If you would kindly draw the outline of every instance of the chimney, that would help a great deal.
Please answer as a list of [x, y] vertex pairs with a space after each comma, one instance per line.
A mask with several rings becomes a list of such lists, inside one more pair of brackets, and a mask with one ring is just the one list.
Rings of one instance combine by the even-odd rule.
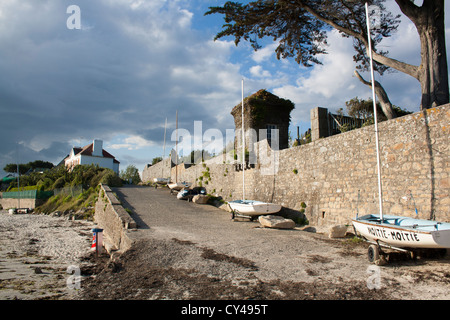
[[103, 142], [104, 141], [95, 139], [93, 142], [93, 147], [92, 156], [97, 156], [102, 157], [103, 155], [103, 151], [102, 153], [103, 147]]

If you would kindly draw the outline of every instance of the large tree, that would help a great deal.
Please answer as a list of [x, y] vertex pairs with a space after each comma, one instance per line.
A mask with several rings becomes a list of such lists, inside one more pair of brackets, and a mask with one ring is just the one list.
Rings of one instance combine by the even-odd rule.
[[417, 66], [388, 57], [388, 52], [379, 50], [377, 46], [383, 39], [392, 35], [400, 23], [400, 16], [393, 16], [383, 5], [386, 0], [373, 0], [368, 2], [377, 8], [377, 17], [378, 27], [371, 32], [372, 48], [368, 47], [364, 0], [257, 0], [244, 5], [236, 2], [227, 2], [221, 7], [210, 7], [206, 15], [215, 13], [224, 14], [223, 30], [216, 35], [216, 39], [227, 36], [234, 36], [236, 45], [243, 39], [250, 42], [255, 50], [261, 48], [258, 39], [270, 37], [279, 42], [276, 52], [278, 58], [294, 57], [298, 63], [307, 66], [320, 63], [317, 55], [327, 53], [323, 45], [327, 42], [326, 32], [334, 28], [344, 36], [353, 38], [356, 52], [354, 59], [357, 64], [357, 69], [365, 70], [369, 67], [368, 50], [372, 50], [375, 70], [382, 75], [388, 68], [392, 68], [416, 78], [420, 82], [422, 93], [421, 109], [449, 103], [448, 73], [445, 40], [444, 11], [444, 0], [424, 0], [420, 7], [411, 0], [395, 0], [400, 9], [415, 25], [419, 35], [421, 44], [421, 64]]

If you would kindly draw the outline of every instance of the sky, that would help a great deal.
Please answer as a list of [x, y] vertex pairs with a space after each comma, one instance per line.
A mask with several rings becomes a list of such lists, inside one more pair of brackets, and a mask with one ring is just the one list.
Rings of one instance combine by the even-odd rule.
[[[214, 36], [221, 30], [223, 19], [222, 15], [203, 16], [210, 6], [222, 5], [225, 1], [207, 0], [0, 0], [0, 176], [4, 175], [3, 169], [6, 164], [42, 160], [57, 164], [69, 154], [73, 146], [84, 146], [96, 139], [103, 139], [103, 147], [120, 161], [120, 170], [134, 164], [140, 171], [154, 158], [168, 155], [175, 142], [173, 132], [178, 111], [178, 127], [194, 134], [194, 124], [200, 136], [210, 129], [225, 134], [227, 129], [234, 130], [234, 120], [230, 113], [232, 108], [241, 101], [241, 80], [244, 79], [244, 95], [248, 96], [263, 88], [295, 103], [295, 108], [291, 114], [291, 135], [295, 138], [298, 125], [302, 133], [310, 127], [310, 109], [319, 106], [334, 111], [345, 106], [345, 102], [355, 97], [367, 99], [371, 96], [370, 88], [362, 84], [353, 74], [354, 69], [352, 40], [343, 38], [335, 32], [328, 33], [328, 54], [319, 57], [323, 64], [308, 68], [298, 65], [293, 59], [277, 60], [274, 50], [277, 44], [270, 40], [264, 41], [264, 48], [255, 52], [245, 41], [236, 46], [233, 38], [223, 38], [214, 42]], [[410, 111], [419, 111], [420, 99], [420, 86], [417, 80], [396, 71], [377, 78], [385, 88], [392, 103]], [[389, 50], [391, 57], [417, 66], [420, 62], [420, 49], [417, 31], [410, 21], [402, 15], [402, 21], [396, 35], [382, 41], [382, 48]], [[446, 7], [446, 42], [449, 47], [450, 22]], [[400, 13], [395, 2], [388, 0], [387, 5], [393, 13]], [[76, 12], [68, 9], [73, 4], [80, 9], [79, 20], [73, 19]], [[163, 144], [166, 118], [167, 130], [165, 150]]]

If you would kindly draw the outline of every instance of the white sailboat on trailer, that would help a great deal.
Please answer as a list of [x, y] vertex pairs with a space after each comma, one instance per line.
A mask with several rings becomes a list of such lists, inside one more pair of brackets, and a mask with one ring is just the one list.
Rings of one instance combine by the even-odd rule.
[[178, 146], [177, 148], [178, 140], [178, 111], [176, 111], [176, 149], [175, 154], [176, 152], [175, 169], [176, 167], [175, 174], [175, 182], [173, 183], [169, 183], [168, 185], [169, 189], [170, 187], [171, 193], [174, 191], [179, 191], [184, 188], [190, 187], [191, 184], [187, 182], [183, 181], [184, 182], [178, 182]]
[[[372, 84], [372, 92], [376, 141], [377, 162], [378, 176], [379, 210], [379, 214], [370, 214], [359, 217], [358, 213], [352, 223], [356, 233], [365, 238], [369, 242], [373, 244], [369, 246], [368, 253], [369, 261], [378, 264], [382, 264], [386, 262], [381, 247], [414, 253], [416, 249], [445, 249], [450, 248], [450, 223], [445, 223], [434, 221], [421, 219], [417, 219], [401, 216], [383, 215], [382, 197], [381, 164], [379, 150], [376, 99], [374, 85], [374, 76], [372, 54], [371, 50], [369, 50]], [[368, 4], [366, 2], [366, 15], [368, 34], [369, 48], [371, 47], [370, 24], [368, 8]]]
[[235, 216], [245, 217], [253, 220], [256, 216], [271, 214], [279, 212], [281, 209], [281, 205], [277, 204], [254, 200], [245, 199], [245, 144], [244, 121], [244, 80], [242, 80], [242, 108], [241, 117], [242, 122], [241, 126], [242, 144], [242, 186], [243, 198], [240, 200], [236, 200], [228, 202], [228, 204], [232, 212], [232, 218], [234, 219]]

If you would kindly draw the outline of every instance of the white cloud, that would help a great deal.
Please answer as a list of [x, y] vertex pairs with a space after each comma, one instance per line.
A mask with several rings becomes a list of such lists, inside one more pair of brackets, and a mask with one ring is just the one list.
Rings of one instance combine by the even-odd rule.
[[119, 142], [123, 142], [121, 143], [117, 143], [107, 144], [107, 148], [113, 149], [115, 150], [119, 149], [136, 150], [144, 148], [151, 147], [155, 145], [156, 144], [151, 141], [147, 140], [139, 136], [130, 136], [123, 139], [119, 139]]
[[251, 57], [256, 63], [260, 63], [267, 60], [274, 55], [275, 55], [275, 52], [274, 51], [278, 45], [278, 43], [275, 43], [268, 45], [261, 49], [252, 53]]
[[362, 93], [369, 92], [352, 74], [355, 69], [355, 65], [352, 59], [353, 51], [352, 42], [350, 39], [342, 38], [337, 32], [333, 31], [329, 33], [328, 41], [329, 46], [326, 50], [330, 53], [323, 56], [321, 60], [323, 64], [315, 66], [310, 72], [297, 78], [295, 85], [289, 84], [275, 88], [274, 93], [281, 97], [289, 99], [295, 103], [296, 107], [292, 113], [293, 123], [301, 121], [309, 121], [309, 117], [310, 109], [318, 106], [331, 108], [344, 107], [346, 101]]
[[250, 71], [251, 75], [258, 78], [264, 78], [271, 77], [271, 73], [268, 71], [263, 69], [262, 66], [258, 65], [251, 67], [249, 71]]
[[[77, 4], [81, 9], [81, 24], [90, 31], [68, 30], [66, 26], [66, 6], [58, 1], [37, 2], [31, 0], [0, 2], [1, 19], [0, 24], [0, 96], [0, 118], [10, 124], [0, 127], [0, 134], [11, 143], [20, 140], [34, 152], [43, 152], [56, 141], [65, 141], [68, 145], [80, 137], [87, 142], [99, 136], [114, 149], [121, 148], [136, 150], [146, 148], [150, 149], [161, 142], [163, 135], [160, 125], [167, 116], [170, 123], [177, 108], [180, 112], [180, 123], [187, 126], [195, 120], [203, 120], [211, 126], [232, 124], [232, 118], [229, 114], [230, 96], [240, 96], [234, 85], [240, 81], [240, 66], [230, 61], [231, 50], [235, 48], [232, 41], [212, 41], [212, 35], [192, 28], [193, 13], [184, 1], [175, 0], [165, 1], [100, 0], [96, 1], [78, 0]], [[2, 143], [0, 154], [8, 154], [9, 144]], [[20, 121], [23, 126], [23, 130], [14, 130], [14, 124]]]

